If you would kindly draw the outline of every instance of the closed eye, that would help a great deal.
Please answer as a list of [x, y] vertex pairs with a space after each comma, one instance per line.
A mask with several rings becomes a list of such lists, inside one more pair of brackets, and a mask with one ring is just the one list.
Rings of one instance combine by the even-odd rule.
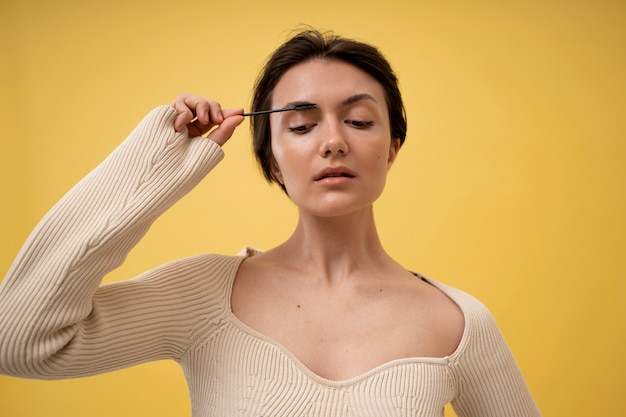
[[363, 129], [374, 126], [374, 122], [372, 121], [349, 120], [348, 120], [346, 120], [345, 123], [350, 125], [358, 129]]
[[302, 125], [298, 126], [290, 127], [288, 128], [289, 132], [298, 133], [305, 133], [312, 129], [315, 126], [313, 125]]

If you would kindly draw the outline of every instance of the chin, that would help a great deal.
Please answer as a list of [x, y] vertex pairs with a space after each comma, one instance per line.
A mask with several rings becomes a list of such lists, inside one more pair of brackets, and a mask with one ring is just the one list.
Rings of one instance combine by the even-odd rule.
[[373, 203], [379, 198], [385, 186], [380, 187], [368, 187], [366, 190], [353, 188], [349, 189], [325, 190], [324, 191], [307, 189], [300, 189], [297, 187], [290, 192], [288, 186], [287, 191], [290, 198], [302, 214], [306, 213], [314, 216], [323, 217], [333, 217], [344, 216], [364, 210], [371, 210]]
[[312, 204], [303, 204], [301, 205], [296, 202], [299, 208], [301, 213], [306, 213], [317, 217], [328, 218], [348, 216], [353, 214], [356, 215], [360, 213], [372, 211], [373, 201], [369, 199], [364, 201], [356, 201], [353, 199], [344, 199], [335, 198], [331, 199], [323, 199]]

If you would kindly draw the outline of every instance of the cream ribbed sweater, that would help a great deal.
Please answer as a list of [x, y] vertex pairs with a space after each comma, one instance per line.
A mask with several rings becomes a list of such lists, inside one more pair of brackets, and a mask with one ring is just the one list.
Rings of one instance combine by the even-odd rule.
[[128, 281], [99, 286], [103, 275], [117, 267], [148, 229], [152, 222], [198, 183], [224, 157], [220, 147], [208, 139], [188, 138], [186, 130], [177, 134], [172, 127], [176, 111], [163, 105], [150, 113], [133, 132], [102, 164], [73, 188], [41, 221], [25, 244], [0, 287], [0, 372], [10, 375], [45, 379], [78, 377], [110, 371], [149, 361], [173, 359], [180, 363], [188, 380], [194, 417], [275, 416], [381, 417], [386, 416], [442, 416], [444, 405], [451, 401], [459, 417], [539, 416], [537, 410], [513, 358], [492, 317], [480, 302], [460, 291], [430, 280], [457, 303], [465, 315], [466, 327], [458, 350], [446, 358], [410, 358], [393, 361], [347, 381], [330, 381], [315, 375], [279, 344], [243, 324], [230, 311], [230, 294], [237, 267], [250, 252], [237, 256], [203, 255], [175, 261]]

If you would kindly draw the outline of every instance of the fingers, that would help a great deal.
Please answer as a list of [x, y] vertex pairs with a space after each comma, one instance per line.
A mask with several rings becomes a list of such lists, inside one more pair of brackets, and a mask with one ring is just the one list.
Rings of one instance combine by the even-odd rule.
[[174, 127], [176, 131], [181, 131], [187, 125], [196, 119], [199, 123], [195, 126], [203, 126], [207, 127], [205, 132], [215, 125], [221, 124], [223, 118], [220, 104], [214, 100], [185, 93], [169, 104], [179, 113], [174, 122]]
[[[222, 110], [220, 104], [214, 100], [185, 93], [181, 95], [169, 105], [178, 111], [178, 114], [174, 121], [174, 127], [176, 131], [180, 131], [187, 125], [190, 137], [201, 136], [211, 132], [207, 137], [217, 143], [221, 146], [231, 137], [236, 127], [243, 122], [243, 109], [234, 109]], [[211, 131], [215, 126], [219, 127]]]
[[236, 109], [234, 114], [231, 110], [230, 115], [226, 116], [226, 111], [224, 111], [225, 117], [223, 121], [217, 128], [210, 132], [207, 138], [214, 141], [219, 145], [222, 146], [232, 135], [237, 126], [238, 126], [243, 122], [244, 118], [241, 114], [243, 113], [243, 109]]

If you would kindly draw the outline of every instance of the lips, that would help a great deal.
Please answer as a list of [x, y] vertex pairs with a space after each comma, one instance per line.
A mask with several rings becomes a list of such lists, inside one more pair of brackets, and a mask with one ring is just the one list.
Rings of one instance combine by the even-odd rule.
[[324, 169], [315, 177], [315, 181], [319, 181], [328, 178], [340, 177], [353, 178], [357, 175], [346, 167], [329, 167]]

